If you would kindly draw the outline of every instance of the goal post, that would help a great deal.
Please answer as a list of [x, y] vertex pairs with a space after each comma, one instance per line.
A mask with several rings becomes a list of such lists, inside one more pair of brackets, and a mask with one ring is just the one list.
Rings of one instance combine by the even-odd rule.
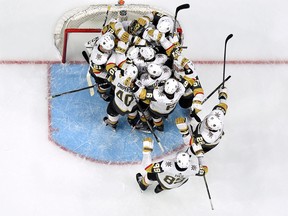
[[[61, 62], [63, 63], [77, 61], [83, 61], [82, 52], [85, 48], [84, 44], [88, 41], [100, 34], [103, 27], [103, 24], [107, 16], [107, 23], [110, 19], [114, 18], [114, 19], [118, 18], [122, 21], [131, 20], [131, 21], [147, 14], [153, 11], [157, 11], [171, 17], [174, 21], [174, 15], [152, 6], [143, 4], [117, 4], [113, 5], [105, 4], [98, 4], [84, 7], [76, 8], [69, 11], [62, 15], [58, 21], [55, 28], [54, 33], [54, 43], [61, 57]], [[177, 31], [181, 34], [182, 42], [184, 38], [183, 34], [182, 29], [178, 21], [176, 21], [176, 27]], [[107, 13], [108, 8], [109, 8], [109, 12]]]

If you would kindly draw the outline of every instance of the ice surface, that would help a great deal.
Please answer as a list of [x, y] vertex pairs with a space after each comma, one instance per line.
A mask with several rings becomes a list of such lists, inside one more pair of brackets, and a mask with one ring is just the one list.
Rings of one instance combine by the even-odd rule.
[[[217, 215], [222, 216], [286, 215], [287, 197], [287, 146], [286, 142], [287, 124], [287, 72], [288, 68], [287, 64], [272, 65], [268, 64], [245, 64], [227, 65], [226, 73], [232, 77], [227, 84], [229, 91], [229, 108], [225, 121], [225, 136], [220, 146], [206, 155], [209, 167], [207, 178], [215, 210], [211, 210], [203, 179], [199, 178], [192, 178], [183, 187], [156, 195], [153, 192], [153, 187], [144, 193], [140, 192], [135, 180], [135, 174], [142, 169], [139, 165], [107, 165], [88, 161], [62, 150], [48, 139], [49, 126], [48, 105], [48, 77], [51, 65], [43, 64], [19, 64], [24, 61], [59, 60], [52, 39], [53, 28], [57, 20], [66, 10], [92, 2], [75, 0], [69, 2], [49, 1], [12, 1], [1, 2], [0, 14], [2, 31], [0, 45], [0, 60], [16, 60], [18, 64], [0, 64], [0, 97], [1, 101], [0, 114], [0, 214], [12, 216], [21, 215], [60, 215], [78, 216], [103, 215], [154, 215]], [[287, 60], [287, 5], [284, 1], [217, 1], [191, 1], [191, 13], [187, 12], [179, 17], [189, 30], [186, 34], [189, 53], [193, 59], [216, 60], [222, 59], [223, 41], [228, 34], [233, 33], [234, 37], [229, 41], [228, 60]], [[196, 64], [204, 89], [208, 93], [222, 81], [222, 65], [214, 65]], [[185, 2], [148, 1], [144, 3], [155, 5], [172, 12], [177, 5]], [[207, 101], [203, 114], [209, 111], [217, 101], [215, 96]], [[140, 1], [126, 1], [126, 3], [136, 3]]]

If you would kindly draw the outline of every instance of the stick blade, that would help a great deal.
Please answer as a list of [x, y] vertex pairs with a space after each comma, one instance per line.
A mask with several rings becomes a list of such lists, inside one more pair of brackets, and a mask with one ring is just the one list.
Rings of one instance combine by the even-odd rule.
[[186, 3], [186, 4], [179, 5], [176, 9], [176, 13], [179, 13], [177, 12], [183, 9], [187, 9], [190, 8], [190, 4]]
[[229, 39], [231, 39], [233, 36], [233, 34], [229, 34], [226, 38], [225, 43], [227, 43]]

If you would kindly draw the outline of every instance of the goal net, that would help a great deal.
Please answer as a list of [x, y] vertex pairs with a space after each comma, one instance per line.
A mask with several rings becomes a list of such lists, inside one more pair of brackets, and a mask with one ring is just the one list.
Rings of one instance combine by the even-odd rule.
[[[141, 4], [124, 4], [122, 5], [118, 4], [114, 5], [102, 4], [98, 4], [74, 9], [67, 12], [59, 19], [56, 25], [54, 33], [54, 42], [57, 49], [58, 50], [62, 60], [62, 63], [80, 61], [84, 61], [81, 53], [85, 48], [84, 44], [88, 41], [102, 33], [101, 32], [102, 28], [105, 21], [107, 18], [107, 24], [110, 19], [115, 18], [119, 18], [123, 21], [129, 20], [133, 20], [145, 15], [153, 11], [157, 11], [164, 14], [170, 16], [174, 21], [174, 16], [158, 8], [153, 7], [149, 5]], [[181, 40], [183, 43], [183, 35], [181, 27], [179, 23], [180, 22], [176, 22], [176, 28], [179, 33], [181, 33]]]

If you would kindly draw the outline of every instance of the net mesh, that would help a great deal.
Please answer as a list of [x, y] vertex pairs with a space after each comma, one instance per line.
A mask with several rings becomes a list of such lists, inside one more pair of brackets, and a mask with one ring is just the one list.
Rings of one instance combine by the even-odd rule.
[[[89, 28], [92, 33], [96, 29], [102, 29], [107, 16], [107, 22], [113, 18], [120, 18], [121, 21], [128, 20], [133, 20], [145, 15], [153, 11], [157, 11], [161, 13], [170, 16], [173, 20], [174, 16], [169, 13], [164, 11], [161, 9], [153, 7], [149, 5], [139, 4], [116, 5], [100, 4], [97, 5], [92, 5], [85, 7], [76, 8], [69, 11], [64, 14], [58, 21], [55, 28], [54, 35], [54, 43], [62, 58], [64, 54], [66, 59], [67, 46], [68, 48], [67, 42], [68, 44], [65, 34], [67, 34], [67, 30], [71, 30], [69, 32], [73, 32], [73, 28], [77, 33], [77, 29], [85, 29], [85, 32], [89, 33]], [[176, 27], [177, 29], [181, 28], [179, 22], [176, 22]], [[183, 42], [183, 34], [181, 31], [182, 35], [181, 36]], [[64, 58], [64, 63], [66, 60]], [[62, 60], [63, 63], [63, 57]]]

